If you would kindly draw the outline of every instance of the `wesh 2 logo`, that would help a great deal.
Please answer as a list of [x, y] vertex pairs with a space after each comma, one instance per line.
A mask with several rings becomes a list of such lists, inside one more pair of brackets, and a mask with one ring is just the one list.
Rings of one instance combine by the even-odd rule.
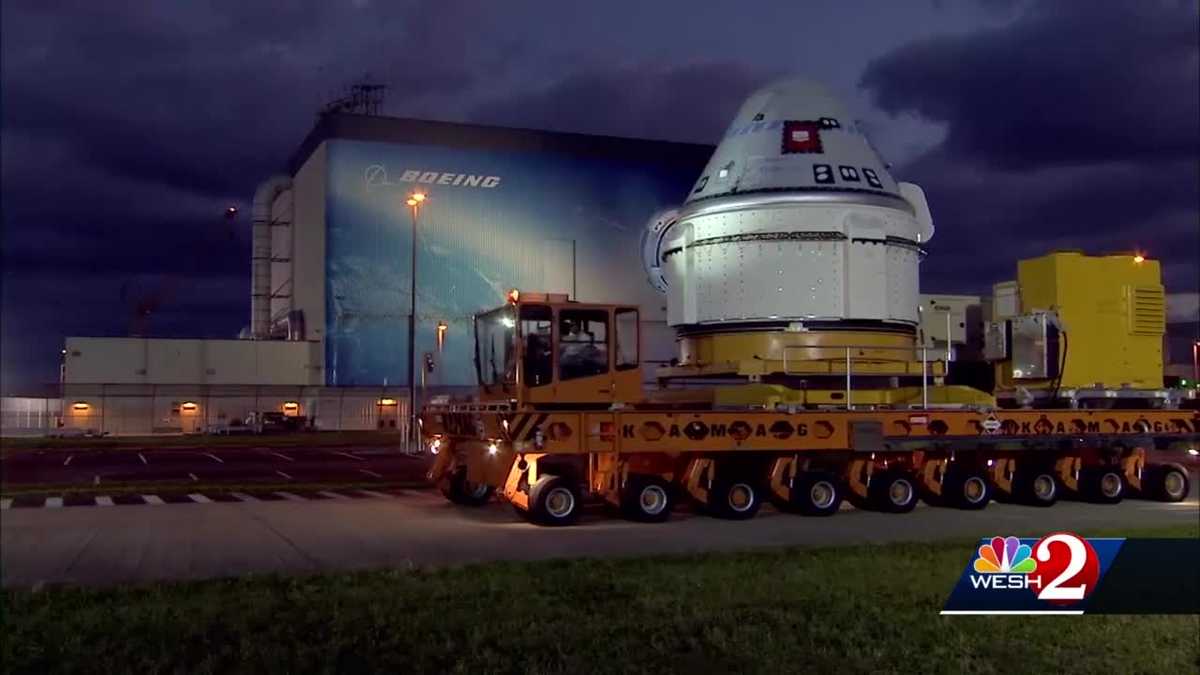
[[1038, 599], [1056, 605], [1071, 605], [1083, 600], [1094, 591], [1100, 576], [1100, 566], [1098, 554], [1087, 541], [1072, 533], [1060, 532], [1045, 536], [1031, 546], [1014, 537], [993, 537], [989, 543], [980, 546], [971, 567], [975, 572], [968, 577], [975, 591], [1020, 592], [1033, 591]]

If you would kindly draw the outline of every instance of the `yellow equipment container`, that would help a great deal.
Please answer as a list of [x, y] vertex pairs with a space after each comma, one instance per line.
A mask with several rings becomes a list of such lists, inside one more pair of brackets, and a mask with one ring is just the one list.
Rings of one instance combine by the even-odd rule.
[[[1165, 329], [1165, 299], [1159, 262], [1137, 255], [1088, 256], [1077, 252], [1057, 252], [1042, 257], [1019, 261], [1018, 266], [1018, 288], [1020, 313], [1027, 315], [1038, 312], [1056, 313], [1066, 337], [1061, 347], [1066, 351], [1060, 386], [1064, 388], [1110, 388], [1158, 389], [1163, 386], [1163, 336]], [[1011, 371], [1003, 379], [1011, 381]]]

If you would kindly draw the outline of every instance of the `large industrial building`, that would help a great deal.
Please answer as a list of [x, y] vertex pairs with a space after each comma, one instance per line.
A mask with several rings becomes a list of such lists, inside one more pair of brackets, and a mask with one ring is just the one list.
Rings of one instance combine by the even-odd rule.
[[[650, 371], [677, 355], [673, 332], [668, 326], [664, 299], [642, 274], [641, 238], [648, 221], [686, 198], [713, 152], [711, 146], [490, 127], [340, 113], [323, 115], [290, 160], [288, 171], [259, 185], [252, 210], [251, 315], [244, 335], [226, 340], [68, 337], [63, 352], [61, 397], [4, 400], [3, 433], [179, 433], [228, 429], [269, 411], [303, 417], [318, 429], [405, 429], [412, 285], [413, 219], [416, 215], [415, 351], [419, 386], [428, 392], [467, 387], [475, 381], [472, 315], [502, 302], [510, 288], [562, 293], [581, 301], [636, 303], [641, 306], [641, 354]], [[921, 342], [933, 350], [953, 348], [967, 356], [980, 351], [987, 301], [976, 296], [921, 296]], [[1192, 337], [1170, 354], [1184, 376], [1193, 368]], [[428, 196], [415, 211], [405, 202], [417, 190]]]
[[639, 237], [653, 214], [682, 200], [713, 151], [710, 146], [467, 125], [349, 114], [324, 115], [291, 159], [288, 173], [262, 183], [254, 202], [250, 325], [243, 340], [217, 340], [71, 337], [64, 348], [62, 415], [65, 428], [119, 434], [186, 432], [230, 425], [256, 412], [278, 411], [306, 417], [322, 429], [403, 428], [408, 368], [413, 212], [405, 200], [416, 190], [428, 195], [417, 211], [415, 352], [419, 363], [433, 362], [432, 371], [422, 367], [419, 381], [430, 390], [470, 385], [474, 380], [472, 316], [500, 302], [511, 288], [566, 293], [579, 300], [636, 302], [643, 306], [643, 354], [662, 360], [672, 357], [673, 338], [666, 326], [663, 300], [640, 274]]

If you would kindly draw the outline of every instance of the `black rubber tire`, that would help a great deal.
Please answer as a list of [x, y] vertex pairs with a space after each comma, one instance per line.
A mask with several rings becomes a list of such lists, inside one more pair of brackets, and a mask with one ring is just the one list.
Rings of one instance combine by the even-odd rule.
[[529, 489], [529, 516], [532, 521], [542, 525], [553, 526], [565, 526], [573, 524], [577, 521], [582, 510], [582, 495], [575, 481], [562, 476], [544, 475]]
[[1147, 479], [1143, 478], [1144, 490], [1151, 498], [1164, 502], [1175, 503], [1183, 501], [1190, 493], [1190, 481], [1187, 471], [1177, 466], [1161, 466], [1153, 468], [1147, 485]]
[[456, 504], [475, 507], [483, 505], [490, 501], [495, 489], [491, 486], [477, 486], [466, 479], [466, 471], [463, 467], [451, 474], [441, 491], [446, 498]]
[[790, 510], [808, 516], [831, 516], [839, 511], [843, 498], [843, 487], [837, 477], [830, 473], [814, 471], [798, 473], [793, 484], [791, 494]]
[[1125, 495], [1127, 487], [1124, 477], [1119, 469], [1114, 467], [1105, 467], [1081, 471], [1079, 479], [1080, 494], [1085, 499], [1094, 503], [1109, 504], [1119, 503]]
[[982, 510], [989, 504], [993, 496], [993, 488], [987, 477], [986, 473], [981, 470], [970, 468], [953, 469], [947, 473], [943, 481], [942, 488], [943, 501], [948, 506], [965, 510]]
[[747, 520], [753, 518], [761, 507], [766, 492], [755, 481], [741, 478], [717, 478], [710, 488], [706, 504], [708, 513], [714, 517], [732, 520]]
[[1052, 471], [1048, 470], [1035, 470], [1017, 474], [1013, 479], [1013, 495], [1019, 503], [1032, 506], [1045, 507], [1053, 506], [1058, 500], [1061, 494], [1062, 486]]
[[664, 522], [669, 519], [676, 503], [675, 490], [669, 482], [658, 476], [642, 475], [634, 475], [629, 477], [622, 492], [620, 509], [623, 516], [636, 522], [655, 523]]
[[[887, 470], [873, 475], [868, 490], [868, 502], [873, 510], [891, 513], [909, 513], [916, 507], [918, 500], [917, 483], [907, 472]], [[906, 491], [907, 499], [903, 501], [899, 501], [895, 498], [900, 490]]]

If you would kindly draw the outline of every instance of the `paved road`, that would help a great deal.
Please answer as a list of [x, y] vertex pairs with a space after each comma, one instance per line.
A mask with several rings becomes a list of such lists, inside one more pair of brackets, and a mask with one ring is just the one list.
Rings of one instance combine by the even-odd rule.
[[6, 486], [17, 487], [30, 484], [102, 486], [113, 483], [160, 482], [244, 483], [265, 482], [398, 482], [422, 480], [430, 462], [429, 456], [409, 456], [390, 448], [310, 448], [306, 447], [276, 448], [246, 446], [237, 447], [181, 449], [171, 448], [128, 450], [37, 451], [16, 454], [0, 459], [0, 478]]
[[532, 559], [585, 556], [612, 556], [742, 549], [788, 545], [821, 545], [1039, 533], [1059, 529], [1113, 528], [1194, 523], [1200, 518], [1200, 504], [1194, 496], [1179, 505], [1133, 500], [1110, 506], [1062, 502], [1050, 510], [996, 503], [981, 513], [926, 507], [902, 516], [847, 510], [832, 518], [816, 519], [765, 512], [750, 522], [721, 521], [684, 513], [663, 525], [634, 524], [590, 512], [576, 528], [542, 529], [520, 520], [507, 506], [497, 503], [481, 509], [465, 509], [448, 504], [432, 491], [395, 491], [391, 494], [327, 496], [319, 500], [294, 499], [172, 503], [142, 502], [139, 506], [10, 508], [0, 511], [0, 579], [5, 587], [61, 582], [100, 584], [170, 579], [197, 579], [272, 572], [298, 573], [397, 566], [455, 564], [500, 559]]

